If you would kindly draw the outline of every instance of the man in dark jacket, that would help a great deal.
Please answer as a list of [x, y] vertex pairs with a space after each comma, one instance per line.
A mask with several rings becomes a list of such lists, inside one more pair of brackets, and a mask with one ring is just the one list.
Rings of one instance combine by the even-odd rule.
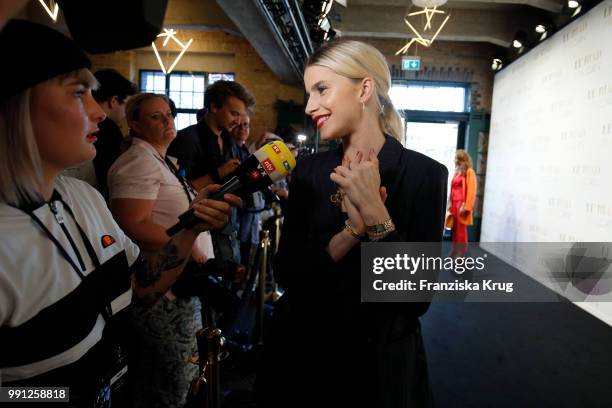
[[110, 167], [121, 153], [121, 146], [124, 140], [120, 127], [121, 123], [125, 118], [125, 103], [129, 97], [137, 93], [137, 89], [135, 85], [115, 70], [111, 69], [98, 70], [94, 75], [101, 85], [97, 90], [92, 91], [92, 95], [104, 111], [107, 118], [98, 125], [99, 129], [98, 140], [94, 143], [97, 153], [93, 161], [97, 180], [97, 188], [106, 198], [107, 194], [107, 174]]
[[[233, 142], [229, 132], [240, 123], [241, 118], [255, 105], [255, 99], [249, 91], [237, 82], [220, 80], [214, 83], [206, 88], [204, 104], [205, 111], [200, 121], [196, 124], [181, 130], [168, 149], [168, 155], [176, 157], [179, 165], [195, 188], [199, 190], [212, 183], [222, 184], [227, 177], [234, 172], [241, 162], [238, 158], [231, 156]], [[229, 223], [224, 230], [212, 234], [217, 262], [222, 263], [228, 261], [239, 263], [240, 259], [236, 234], [232, 231], [232, 227]]]

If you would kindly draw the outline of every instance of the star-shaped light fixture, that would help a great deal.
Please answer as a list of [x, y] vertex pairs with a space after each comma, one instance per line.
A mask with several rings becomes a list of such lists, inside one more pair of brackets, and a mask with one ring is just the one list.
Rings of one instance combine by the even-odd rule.
[[39, 0], [39, 2], [44, 9], [52, 20], [52, 21], [56, 23], [58, 14], [59, 8], [58, 4], [53, 0], [51, 0], [49, 5], [46, 4], [45, 0]]
[[[423, 10], [410, 13], [403, 19], [415, 36], [407, 43], [402, 48], [397, 51], [395, 55], [405, 54], [413, 44], [417, 43], [429, 48], [434, 42], [439, 34], [450, 18], [450, 14], [447, 15], [435, 32], [430, 38], [425, 38], [425, 33], [429, 30], [433, 31], [432, 22], [436, 15], [443, 15], [447, 12], [438, 9], [438, 7], [444, 4], [447, 0], [412, 0], [415, 5], [423, 7]], [[410, 17], [420, 16], [421, 15], [425, 15], [426, 22], [423, 31], [423, 35], [416, 29], [414, 24], [409, 21]]]
[[187, 43], [188, 44], [183, 44], [176, 36], [178, 30], [164, 28], [162, 33], [161, 33], [156, 37], [166, 37], [163, 42], [162, 47], [166, 47], [171, 38], [181, 49], [179, 54], [171, 65], [167, 70], [161, 58], [157, 48], [154, 41], [151, 44], [161, 68], [163, 73], [167, 75], [171, 73], [171, 72], [177, 64], [193, 41], [192, 37]]

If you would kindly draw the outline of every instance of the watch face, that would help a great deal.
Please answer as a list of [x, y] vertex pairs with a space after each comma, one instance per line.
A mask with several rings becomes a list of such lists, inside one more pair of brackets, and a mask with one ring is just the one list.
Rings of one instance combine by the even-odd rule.
[[369, 233], [374, 234], [380, 234], [394, 230], [394, 225], [391, 219], [388, 219], [382, 223], [367, 227]]

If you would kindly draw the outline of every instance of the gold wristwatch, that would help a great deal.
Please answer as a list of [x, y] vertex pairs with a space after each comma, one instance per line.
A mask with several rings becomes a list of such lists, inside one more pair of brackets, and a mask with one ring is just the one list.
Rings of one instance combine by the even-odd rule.
[[381, 223], [370, 226], [367, 226], [367, 233], [371, 241], [377, 241], [385, 237], [396, 229], [394, 224], [391, 218], [389, 218]]

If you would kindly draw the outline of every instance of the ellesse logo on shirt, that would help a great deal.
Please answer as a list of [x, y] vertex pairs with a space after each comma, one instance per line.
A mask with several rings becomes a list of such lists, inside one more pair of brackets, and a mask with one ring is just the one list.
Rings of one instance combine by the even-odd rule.
[[112, 236], [108, 235], [104, 235], [101, 237], [101, 241], [103, 248], [106, 248], [110, 246], [116, 242], [114, 238]]

